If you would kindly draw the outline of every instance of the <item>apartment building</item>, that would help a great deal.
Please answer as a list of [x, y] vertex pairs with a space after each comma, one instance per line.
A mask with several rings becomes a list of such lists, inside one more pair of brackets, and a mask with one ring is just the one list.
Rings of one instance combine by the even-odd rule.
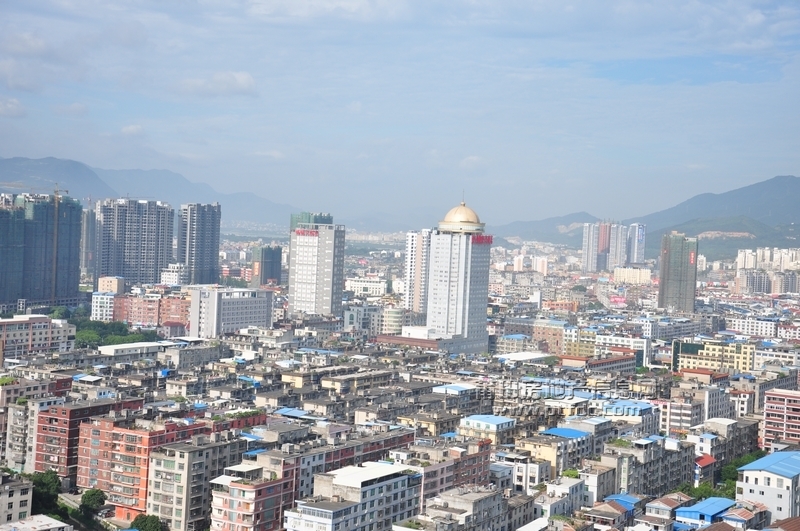
[[149, 419], [134, 415], [130, 410], [112, 411], [106, 416], [93, 417], [80, 425], [77, 485], [83, 489], [98, 488], [109, 494], [109, 503], [115, 506], [117, 517], [123, 520], [130, 521], [138, 515], [146, 513], [147, 505], [149, 455], [156, 448], [162, 445], [188, 439], [195, 435], [205, 433], [209, 429], [203, 424], [195, 423], [191, 420]]
[[47, 409], [38, 409], [34, 449], [34, 472], [43, 472], [53, 469], [62, 479], [62, 483], [69, 487], [76, 485], [78, 469], [78, 458], [80, 438], [80, 426], [82, 422], [96, 416], [105, 414], [111, 411], [138, 410], [142, 408], [144, 402], [143, 398], [127, 398], [122, 400], [106, 399], [68, 402], [50, 405]]
[[625, 492], [651, 496], [660, 496], [692, 480], [694, 467], [694, 444], [654, 435], [639, 439], [618, 439], [606, 444], [604, 452], [597, 460], [585, 460], [584, 465], [612, 467], [616, 470], [617, 492]]
[[[203, 435], [194, 435], [190, 441], [167, 444], [151, 452], [149, 459], [148, 483], [147, 514], [157, 515], [170, 531], [200, 531], [208, 528], [210, 524], [212, 491], [209, 487], [210, 481], [224, 474], [225, 469], [241, 462], [242, 454], [247, 450], [247, 442], [234, 430]], [[130, 501], [119, 499], [114, 495], [109, 498], [124, 503]]]
[[511, 418], [494, 415], [471, 415], [471, 416], [461, 419], [458, 430], [459, 435], [482, 439], [488, 439], [492, 441], [492, 444], [507, 444], [513, 442], [516, 420]]
[[510, 487], [517, 493], [529, 495], [533, 495], [537, 492], [536, 487], [541, 484], [554, 478], [555, 474], [552, 470], [550, 461], [531, 456], [529, 451], [498, 451], [493, 454], [492, 473], [497, 469], [497, 465], [509, 467]]
[[737, 458], [758, 450], [759, 432], [759, 422], [742, 419], [736, 420], [724, 418], [711, 418], [706, 420], [701, 424], [691, 427], [684, 440], [695, 445], [695, 456], [709, 455], [714, 459], [716, 466], [719, 470]]
[[800, 391], [775, 389], [766, 392], [764, 398], [764, 418], [760, 434], [762, 448], [769, 450], [773, 443], [779, 442], [784, 443], [800, 443]]
[[226, 468], [223, 475], [211, 480], [212, 499], [211, 508], [211, 531], [271, 531], [282, 527], [284, 510], [290, 508], [288, 494], [283, 491], [290, 488], [290, 480], [264, 470], [263, 466], [246, 462]]
[[768, 508], [769, 515], [768, 523], [773, 523], [779, 520], [800, 516], [800, 453], [795, 451], [785, 451], [772, 453], [738, 469], [739, 475], [736, 485], [736, 501], [756, 503], [762, 504]]
[[41, 398], [29, 398], [26, 403], [13, 403], [6, 406], [8, 417], [6, 435], [6, 466], [15, 471], [30, 474], [36, 471], [35, 464], [35, 454], [38, 425], [38, 417], [40, 412], [49, 410], [51, 406], [59, 406], [65, 403], [64, 397], [49, 396]]
[[509, 523], [514, 520], [511, 508], [517, 505], [514, 501], [523, 499], [528, 502], [529, 517], [525, 521], [530, 521], [533, 510], [530, 497], [517, 496], [511, 499], [504, 498], [503, 493], [497, 489], [489, 487], [462, 487], [443, 492], [433, 500], [424, 513], [393, 526], [395, 530], [407, 528], [436, 529], [443, 531], [504, 531], [509, 528]]
[[690, 369], [707, 369], [726, 372], [735, 371], [753, 371], [756, 344], [748, 343], [717, 340], [707, 340], [699, 344], [687, 343], [676, 341], [673, 345], [673, 365], [677, 370]]
[[44, 355], [55, 352], [66, 352], [74, 350], [76, 328], [65, 320], [53, 319], [45, 315], [30, 314], [26, 315], [16, 315], [10, 318], [0, 319], [0, 352], [4, 360], [19, 359], [35, 355]]
[[516, 440], [516, 449], [529, 451], [532, 457], [549, 461], [553, 475], [559, 475], [565, 470], [578, 467], [583, 458], [594, 454], [594, 445], [591, 434], [568, 428], [551, 428], [536, 435]]
[[9, 406], [16, 403], [25, 404], [29, 399], [64, 394], [71, 388], [72, 378], [63, 378], [43, 380], [31, 380], [9, 376], [0, 378], [0, 461], [7, 462], [6, 453], [9, 416], [12, 412]]
[[798, 390], [798, 370], [793, 368], [782, 368], [780, 372], [767, 371], [763, 371], [754, 375], [743, 375], [737, 379], [731, 381], [731, 387], [736, 390], [754, 392], [753, 402], [755, 414], [763, 411], [765, 402], [765, 395], [767, 391], [774, 390]]
[[401, 465], [368, 461], [360, 466], [348, 466], [328, 473], [318, 474], [315, 479], [314, 498], [297, 501], [297, 508], [285, 512], [284, 524], [287, 531], [304, 531], [311, 527], [320, 531], [334, 531], [348, 529], [355, 531], [390, 530], [393, 524], [420, 514], [420, 490], [422, 475]]
[[444, 491], [464, 485], [487, 485], [489, 481], [489, 470], [491, 447], [491, 441], [487, 439], [479, 440], [468, 440], [422, 439], [405, 449], [398, 449], [389, 451], [389, 457], [394, 463], [405, 465], [421, 474], [423, 479], [420, 490], [422, 503]]
[[779, 319], [759, 318], [730, 318], [726, 320], [726, 329], [737, 332], [744, 335], [761, 337], [766, 338], [770, 338], [777, 337], [777, 331], [779, 323]]
[[33, 490], [33, 481], [19, 476], [14, 476], [4, 473], [0, 477], [0, 523], [13, 522], [27, 518], [31, 513]]

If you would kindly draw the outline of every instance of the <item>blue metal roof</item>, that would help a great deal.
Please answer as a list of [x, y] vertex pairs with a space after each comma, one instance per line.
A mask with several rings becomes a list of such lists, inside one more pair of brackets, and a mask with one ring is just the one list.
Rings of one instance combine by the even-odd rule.
[[768, 455], [751, 463], [738, 468], [739, 471], [765, 471], [787, 478], [793, 478], [800, 475], [800, 452], [777, 452]]
[[632, 510], [635, 506], [635, 505], [641, 501], [639, 497], [628, 494], [622, 493], [607, 496], [604, 501], [615, 501], [619, 503], [628, 510]]
[[239, 435], [243, 438], [250, 440], [258, 441], [262, 440], [262, 437], [253, 434], [251, 433], [243, 432]]
[[713, 440], [717, 438], [717, 435], [710, 433], [703, 433], [699, 436], [704, 439]]
[[275, 414], [291, 417], [302, 417], [307, 415], [307, 411], [299, 409], [285, 407], [275, 411]]
[[692, 506], [679, 508], [676, 511], [676, 516], [683, 516], [687, 518], [693, 518], [693, 513], [713, 516], [718, 515], [728, 510], [731, 506], [735, 505], [735, 501], [728, 498], [714, 497], [710, 497]]
[[531, 337], [524, 334], [509, 334], [507, 335], [502, 336], [502, 339], [515, 340], [527, 340]]
[[256, 449], [248, 451], [243, 453], [244, 456], [248, 456], [248, 457], [257, 455], [258, 454], [266, 452], [268, 450], [265, 448], [258, 448], [260, 449]]
[[441, 434], [442, 439], [443, 438], [454, 438], [458, 435], [457, 434], [456, 432], [448, 432]]
[[464, 420], [482, 422], [489, 424], [497, 425], [512, 422], [515, 420], [511, 418], [493, 415], [472, 415], [465, 418]]
[[579, 430], [568, 428], [550, 428], [542, 433], [549, 435], [553, 435], [565, 438], [572, 439], [580, 438], [585, 437], [589, 435], [589, 433]]

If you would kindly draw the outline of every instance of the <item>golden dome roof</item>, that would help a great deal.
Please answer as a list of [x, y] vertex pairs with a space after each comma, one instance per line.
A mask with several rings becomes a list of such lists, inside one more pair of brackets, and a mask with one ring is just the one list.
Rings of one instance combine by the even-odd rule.
[[459, 206], [452, 208], [446, 215], [442, 221], [446, 223], [462, 223], [479, 224], [481, 223], [479, 217], [475, 211], [469, 207], [462, 201]]

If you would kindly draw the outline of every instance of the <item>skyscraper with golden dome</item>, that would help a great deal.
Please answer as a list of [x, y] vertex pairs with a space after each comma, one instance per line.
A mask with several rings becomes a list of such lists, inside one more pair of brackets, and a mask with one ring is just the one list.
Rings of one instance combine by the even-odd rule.
[[439, 337], [457, 339], [458, 351], [465, 353], [479, 353], [488, 352], [487, 312], [489, 279], [491, 236], [484, 233], [485, 225], [474, 211], [463, 202], [449, 211], [430, 237], [427, 301], [427, 328]]

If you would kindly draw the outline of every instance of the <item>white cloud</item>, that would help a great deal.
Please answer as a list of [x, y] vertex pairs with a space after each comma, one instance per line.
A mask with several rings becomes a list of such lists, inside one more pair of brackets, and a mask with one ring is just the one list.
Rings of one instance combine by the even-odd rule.
[[281, 151], [272, 149], [274, 150], [260, 151], [255, 152], [255, 155], [260, 156], [264, 156], [269, 157], [275, 159], [283, 159], [285, 156]]
[[316, 17], [330, 15], [340, 16], [346, 18], [391, 18], [406, 11], [406, 2], [402, 0], [250, 0], [250, 13], [267, 16], [283, 16], [301, 18]]
[[74, 116], [82, 116], [88, 113], [88, 107], [85, 105], [78, 102], [67, 105], [59, 105], [54, 107], [54, 112], [59, 115]]
[[463, 169], [471, 170], [476, 168], [483, 164], [483, 160], [481, 157], [472, 155], [466, 157], [460, 161], [459, 166]]
[[121, 128], [121, 135], [132, 136], [141, 135], [143, 132], [143, 126], [136, 124], [128, 125]]
[[347, 105], [347, 109], [351, 112], [356, 113], [360, 113], [362, 109], [362, 105], [360, 101], [354, 101]]
[[19, 100], [12, 98], [6, 98], [0, 97], [0, 116], [16, 118], [24, 116], [26, 112]]
[[186, 92], [198, 95], [207, 96], [246, 95], [253, 96], [257, 95], [257, 89], [255, 81], [249, 72], [238, 72], [228, 71], [226, 72], [218, 72], [206, 79], [186, 79], [181, 84], [182, 89]]

